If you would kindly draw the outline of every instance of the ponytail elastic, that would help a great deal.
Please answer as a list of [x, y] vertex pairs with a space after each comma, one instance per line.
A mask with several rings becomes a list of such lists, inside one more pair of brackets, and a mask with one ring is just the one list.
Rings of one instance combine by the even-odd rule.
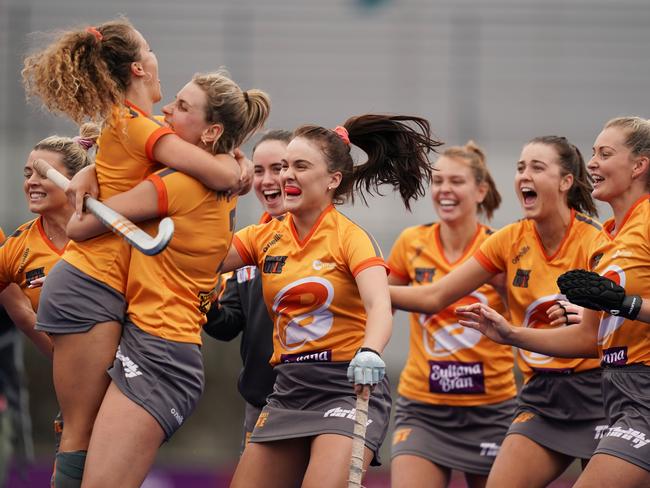
[[333, 129], [332, 129], [343, 141], [346, 145], [350, 145], [350, 142], [348, 130], [344, 127], [342, 126], [338, 126]]
[[91, 34], [95, 37], [98, 42], [101, 42], [103, 39], [103, 35], [94, 27], [90, 26], [86, 28], [86, 32], [90, 33]]

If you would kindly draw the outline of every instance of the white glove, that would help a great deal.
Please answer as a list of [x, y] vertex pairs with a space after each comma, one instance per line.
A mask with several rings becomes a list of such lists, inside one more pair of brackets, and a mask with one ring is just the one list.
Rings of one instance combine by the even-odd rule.
[[349, 381], [356, 385], [371, 385], [373, 386], [382, 381], [385, 375], [385, 363], [377, 352], [369, 348], [362, 347], [357, 352], [353, 359], [350, 361], [347, 373]]

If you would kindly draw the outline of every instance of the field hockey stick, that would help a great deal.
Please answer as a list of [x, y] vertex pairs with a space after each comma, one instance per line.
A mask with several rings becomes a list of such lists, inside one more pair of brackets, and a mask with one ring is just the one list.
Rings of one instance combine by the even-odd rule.
[[[118, 235], [122, 237], [132, 246], [144, 254], [150, 256], [155, 255], [163, 251], [172, 239], [174, 231], [174, 224], [171, 218], [165, 217], [160, 221], [157, 235], [152, 237], [123, 216], [97, 200], [87, 195], [84, 200], [85, 206], [101, 223]], [[47, 178], [64, 191], [68, 188], [70, 180], [60, 173], [44, 160], [36, 160], [33, 164], [35, 170], [43, 177]]]
[[352, 448], [349, 471], [348, 488], [361, 488], [362, 484], [365, 446], [365, 441], [368, 413], [370, 390], [370, 385], [363, 385], [361, 392], [357, 394], [356, 402]]

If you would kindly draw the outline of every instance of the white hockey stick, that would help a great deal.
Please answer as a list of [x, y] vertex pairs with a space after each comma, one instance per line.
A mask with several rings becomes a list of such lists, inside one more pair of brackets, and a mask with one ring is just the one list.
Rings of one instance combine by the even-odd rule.
[[[125, 239], [131, 245], [146, 255], [155, 255], [163, 251], [172, 239], [174, 231], [174, 225], [172, 219], [167, 216], [160, 221], [157, 235], [152, 237], [127, 219], [104, 204], [89, 196], [85, 196], [85, 207], [108, 228]], [[70, 182], [68, 179], [44, 160], [39, 159], [33, 162], [34, 169], [42, 176], [50, 180], [65, 192]]]
[[367, 423], [370, 391], [370, 386], [364, 385], [361, 392], [357, 395], [356, 402], [352, 447], [352, 451], [349, 470], [348, 488], [361, 488], [362, 484], [365, 446], [365, 439]]

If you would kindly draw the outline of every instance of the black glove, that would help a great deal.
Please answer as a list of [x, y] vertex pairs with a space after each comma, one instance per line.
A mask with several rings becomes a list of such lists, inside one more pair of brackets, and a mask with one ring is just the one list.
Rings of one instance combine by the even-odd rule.
[[641, 308], [642, 300], [638, 295], [625, 295], [625, 289], [611, 280], [596, 273], [580, 269], [575, 269], [562, 274], [557, 280], [557, 284], [560, 290], [567, 298], [571, 302], [582, 307], [594, 310], [603, 311], [613, 315], [635, 320]]

